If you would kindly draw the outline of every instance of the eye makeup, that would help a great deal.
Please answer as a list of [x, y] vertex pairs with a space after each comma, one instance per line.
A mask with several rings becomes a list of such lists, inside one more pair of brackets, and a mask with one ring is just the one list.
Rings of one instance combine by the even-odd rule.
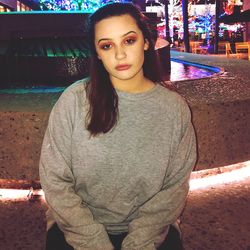
[[[121, 44], [130, 45], [134, 44], [137, 41], [138, 37], [137, 33], [134, 31], [130, 31], [121, 36], [122, 37]], [[108, 50], [114, 47], [114, 43], [113, 43], [111, 38], [103, 38], [98, 41], [98, 45], [99, 49], [104, 50]]]
[[98, 44], [99, 48], [103, 50], [109, 50], [113, 45], [113, 43], [111, 42], [102, 42]]
[[[134, 44], [137, 40], [137, 35], [130, 35], [126, 37], [125, 37], [122, 42], [122, 43], [126, 45], [130, 45]], [[98, 45], [100, 49], [104, 50], [108, 50], [113, 47], [113, 43], [108, 41], [104, 42], [106, 41], [101, 41]]]
[[135, 34], [133, 35], [131, 35], [125, 38], [123, 42], [128, 45], [130, 45], [134, 44], [137, 40], [137, 35]]

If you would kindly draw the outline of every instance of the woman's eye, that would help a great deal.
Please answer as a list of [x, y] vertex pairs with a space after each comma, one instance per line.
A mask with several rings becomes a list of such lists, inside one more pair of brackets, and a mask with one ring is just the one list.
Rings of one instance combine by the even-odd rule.
[[104, 44], [100, 46], [101, 48], [101, 49], [105, 50], [109, 50], [112, 46], [112, 44]]
[[125, 44], [131, 45], [129, 44], [134, 44], [136, 40], [135, 38], [129, 38], [125, 40]]

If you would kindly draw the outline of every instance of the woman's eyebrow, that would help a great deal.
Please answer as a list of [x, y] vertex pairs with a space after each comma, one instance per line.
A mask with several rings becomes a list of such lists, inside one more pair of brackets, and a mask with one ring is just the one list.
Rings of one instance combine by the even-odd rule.
[[[122, 37], [124, 37], [132, 33], [134, 34], [138, 34], [134, 31], [130, 31], [126, 33], [121, 36]], [[113, 40], [110, 38], [102, 38], [98, 40], [98, 44], [102, 41]]]
[[130, 34], [131, 33], [138, 34], [134, 31], [130, 31], [121, 36], [124, 37]]

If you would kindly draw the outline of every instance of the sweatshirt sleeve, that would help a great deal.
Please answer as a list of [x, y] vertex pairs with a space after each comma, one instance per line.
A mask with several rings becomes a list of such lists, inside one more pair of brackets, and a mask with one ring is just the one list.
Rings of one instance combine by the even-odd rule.
[[69, 91], [65, 91], [58, 100], [51, 112], [47, 129], [45, 133], [44, 139], [42, 147], [39, 168], [40, 178], [41, 184], [45, 194], [45, 198], [51, 212], [60, 229], [64, 232], [66, 240], [75, 250], [94, 250], [110, 250], [114, 248], [109, 240], [106, 230], [103, 225], [94, 220], [92, 213], [82, 200], [76, 193], [74, 189], [75, 181], [71, 168], [71, 139], [75, 121], [76, 97]]
[[184, 103], [181, 107], [181, 128], [179, 134], [179, 141], [174, 148], [170, 162], [170, 164], [165, 177], [163, 186], [160, 192], [159, 192], [139, 208], [139, 216], [129, 224], [129, 232], [122, 245], [122, 250], [155, 250], [158, 245], [164, 240], [168, 230], [168, 226], [176, 221], [180, 215], [184, 207], [189, 188], [189, 179], [196, 160], [196, 141], [193, 127], [191, 121], [191, 115], [188, 106]]

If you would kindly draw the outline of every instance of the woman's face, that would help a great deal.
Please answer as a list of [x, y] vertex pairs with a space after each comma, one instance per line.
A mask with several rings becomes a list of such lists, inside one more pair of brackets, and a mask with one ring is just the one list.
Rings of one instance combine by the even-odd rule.
[[102, 20], [98, 22], [95, 26], [95, 46], [98, 57], [102, 62], [105, 68], [109, 74], [112, 82], [123, 80], [128, 80], [133, 79], [138, 76], [143, 76], [143, 70], [142, 68], [144, 60], [144, 51], [148, 49], [148, 42], [144, 38], [142, 33], [133, 17], [127, 14], [124, 15], [111, 17]]

